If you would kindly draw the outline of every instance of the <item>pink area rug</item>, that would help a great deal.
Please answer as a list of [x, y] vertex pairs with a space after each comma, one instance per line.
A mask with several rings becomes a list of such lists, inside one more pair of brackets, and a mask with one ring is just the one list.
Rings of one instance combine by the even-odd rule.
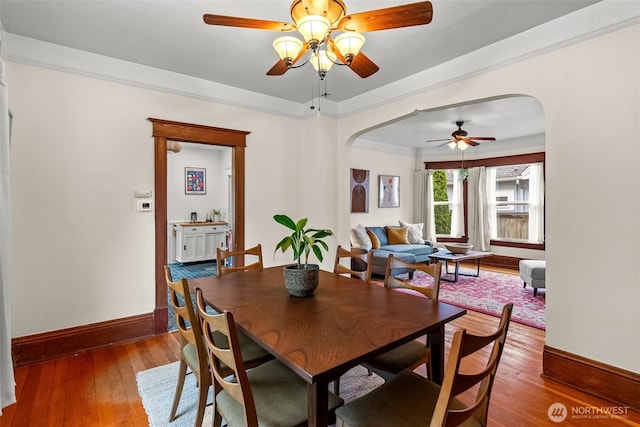
[[[442, 280], [440, 286], [439, 300], [463, 308], [499, 317], [503, 306], [509, 302], [513, 303], [512, 321], [545, 330], [545, 289], [538, 289], [537, 296], [533, 297], [533, 289], [529, 287], [523, 288], [523, 281], [516, 275], [504, 274], [487, 271], [480, 271], [480, 277], [459, 276], [458, 282], [453, 283]], [[412, 284], [429, 287], [433, 284], [432, 278], [421, 272], [416, 272]], [[476, 272], [461, 267], [460, 271], [465, 273]], [[446, 277], [453, 278], [452, 274]]]

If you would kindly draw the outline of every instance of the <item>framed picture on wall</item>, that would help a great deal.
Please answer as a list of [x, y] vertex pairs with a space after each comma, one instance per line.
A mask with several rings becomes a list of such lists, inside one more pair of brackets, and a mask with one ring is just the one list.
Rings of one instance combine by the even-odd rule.
[[350, 183], [351, 205], [351, 213], [365, 213], [369, 212], [369, 170], [351, 169]]
[[381, 175], [379, 177], [379, 208], [394, 208], [400, 206], [399, 191], [399, 176]]
[[206, 194], [206, 169], [204, 168], [185, 167], [185, 194], [198, 194], [202, 195]]

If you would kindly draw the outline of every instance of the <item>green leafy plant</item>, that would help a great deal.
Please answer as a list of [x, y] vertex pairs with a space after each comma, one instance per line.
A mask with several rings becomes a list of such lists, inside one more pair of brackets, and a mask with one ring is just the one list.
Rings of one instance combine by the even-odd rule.
[[307, 218], [303, 218], [295, 222], [287, 215], [279, 214], [274, 216], [274, 220], [294, 232], [290, 235], [285, 237], [278, 243], [274, 252], [277, 252], [280, 248], [284, 254], [287, 249], [291, 248], [293, 252], [293, 258], [300, 265], [304, 254], [304, 261], [305, 269], [308, 262], [311, 250], [319, 261], [323, 261], [322, 249], [328, 251], [330, 247], [321, 239], [333, 235], [333, 231], [326, 229], [305, 229], [307, 222]]

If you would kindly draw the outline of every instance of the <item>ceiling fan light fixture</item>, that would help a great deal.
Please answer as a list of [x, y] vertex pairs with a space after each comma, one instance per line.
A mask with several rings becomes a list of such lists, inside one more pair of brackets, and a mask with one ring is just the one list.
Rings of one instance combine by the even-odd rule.
[[326, 17], [330, 21], [332, 26], [336, 26], [339, 22], [346, 14], [346, 6], [342, 0], [294, 0], [291, 6], [290, 13], [294, 22], [298, 22], [303, 17], [309, 15], [318, 15]]
[[457, 144], [458, 148], [463, 151], [470, 147], [469, 146], [464, 140], [459, 140]]
[[329, 51], [323, 50], [319, 50], [312, 54], [310, 61], [315, 69], [318, 73], [321, 79], [324, 79], [327, 73], [335, 62], [337, 58], [335, 54]]
[[451, 148], [450, 149], [454, 150], [457, 146], [457, 142], [455, 140], [451, 140], [447, 145]]
[[294, 37], [290, 36], [284, 36], [276, 39], [273, 43], [273, 47], [278, 54], [280, 58], [284, 61], [288, 68], [292, 66], [294, 59], [298, 57], [303, 48], [303, 43], [298, 39]]
[[331, 28], [331, 24], [328, 19], [317, 15], [311, 15], [301, 18], [297, 23], [297, 29], [305, 40], [314, 51], [317, 47], [317, 46], [325, 41]]
[[352, 64], [353, 59], [359, 52], [365, 42], [365, 38], [362, 34], [354, 32], [345, 32], [335, 37], [334, 42], [336, 47], [340, 53], [345, 59], [348, 65]]

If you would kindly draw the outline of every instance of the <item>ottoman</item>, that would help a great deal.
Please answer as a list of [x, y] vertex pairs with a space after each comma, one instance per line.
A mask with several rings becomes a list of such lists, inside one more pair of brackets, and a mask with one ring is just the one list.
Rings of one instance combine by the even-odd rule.
[[521, 279], [524, 281], [524, 288], [529, 284], [533, 289], [533, 295], [537, 297], [537, 288], [545, 288], [545, 273], [546, 261], [542, 260], [521, 260], [519, 263], [519, 270]]
[[[399, 252], [394, 252], [379, 249], [373, 250], [372, 259], [372, 274], [380, 276], [384, 276], [386, 268], [387, 259], [390, 254], [393, 254], [395, 258], [408, 263], [416, 263], [416, 258], [414, 254]], [[391, 275], [395, 276], [406, 273], [409, 273], [409, 279], [413, 278], [414, 269], [402, 268], [392, 269]]]

